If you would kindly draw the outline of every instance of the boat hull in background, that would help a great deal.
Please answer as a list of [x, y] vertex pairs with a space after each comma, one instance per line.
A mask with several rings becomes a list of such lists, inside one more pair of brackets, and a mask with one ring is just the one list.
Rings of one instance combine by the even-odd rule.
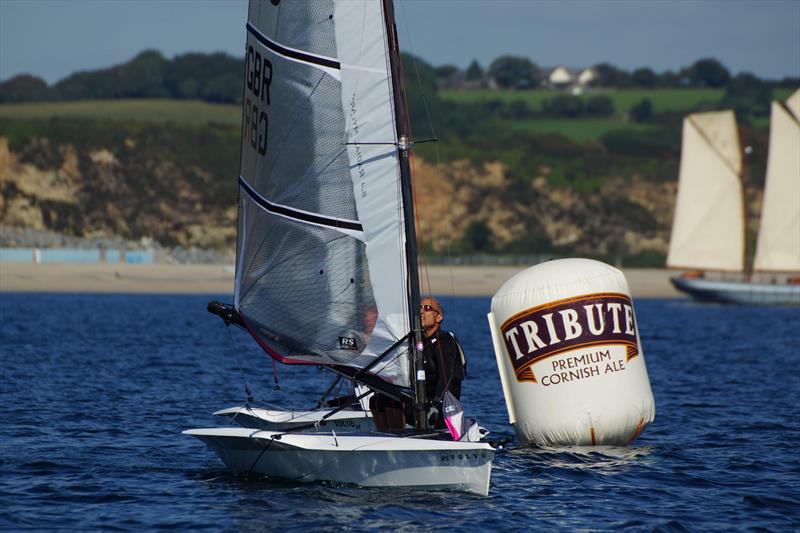
[[189, 429], [182, 433], [198, 438], [214, 450], [228, 467], [235, 471], [254, 472], [271, 477], [300, 482], [329, 481], [372, 487], [402, 487], [449, 490], [488, 495], [494, 449], [488, 444], [404, 437], [387, 434], [352, 435], [287, 433], [240, 428]]
[[753, 283], [741, 281], [712, 280], [692, 278], [674, 277], [670, 279], [675, 288], [691, 296], [698, 301], [734, 304], [779, 305], [800, 306], [800, 284], [781, 284]]

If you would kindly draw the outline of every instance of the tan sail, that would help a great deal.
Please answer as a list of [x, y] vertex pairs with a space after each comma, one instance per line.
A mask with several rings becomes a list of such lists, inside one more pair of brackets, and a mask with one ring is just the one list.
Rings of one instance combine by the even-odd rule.
[[677, 200], [667, 261], [667, 266], [674, 268], [733, 271], [742, 271], [744, 266], [744, 213], [741, 176], [741, 153], [734, 113], [730, 111], [691, 114], [684, 119], [683, 128], [682, 150]]
[[786, 102], [786, 106], [797, 120], [800, 120], [800, 88], [788, 98]]
[[786, 106], [773, 101], [771, 113], [770, 138], [766, 180], [761, 220], [754, 263], [754, 271], [800, 272], [800, 89], [787, 102]]

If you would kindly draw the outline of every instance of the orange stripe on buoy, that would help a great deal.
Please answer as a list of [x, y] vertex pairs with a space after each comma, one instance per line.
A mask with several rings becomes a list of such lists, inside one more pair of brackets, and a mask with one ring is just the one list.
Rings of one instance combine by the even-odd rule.
[[636, 439], [643, 429], [643, 417], [641, 417], [639, 422], [633, 434], [630, 439], [626, 442], [626, 446], [630, 445], [635, 439]]
[[590, 427], [591, 437], [592, 446], [596, 445], [596, 442], [595, 431], [594, 427]]

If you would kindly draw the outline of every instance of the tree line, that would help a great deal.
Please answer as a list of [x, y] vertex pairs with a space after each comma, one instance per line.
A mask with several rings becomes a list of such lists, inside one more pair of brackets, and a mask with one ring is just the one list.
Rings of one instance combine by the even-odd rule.
[[[76, 72], [50, 86], [42, 79], [28, 74], [18, 75], [0, 83], [0, 103], [97, 99], [148, 98], [196, 99], [217, 103], [241, 103], [243, 60], [223, 53], [187, 53], [168, 60], [159, 51], [147, 50], [123, 64], [100, 70]], [[768, 89], [777, 86], [798, 86], [800, 79], [788, 78], [778, 81], [764, 81], [749, 73], [733, 74], [719, 61], [713, 58], [703, 58], [676, 72], [668, 71], [658, 73], [645, 66], [629, 72], [608, 63], [594, 64], [591, 68], [594, 77], [588, 85], [595, 88], [744, 87], [752, 88], [760, 85]], [[531, 90], [547, 86], [546, 71], [526, 57], [503, 55], [484, 68], [475, 60], [464, 70], [450, 64], [433, 68], [424, 62], [437, 88], [464, 88], [493, 87], [506, 89]], [[599, 98], [584, 105], [575, 99], [561, 98], [544, 111], [548, 116], [607, 116], [613, 113], [608, 101]]]
[[[734, 75], [716, 58], [702, 58], [688, 66], [675, 71], [669, 70], [659, 73], [648, 67], [642, 67], [629, 71], [617, 67], [609, 63], [601, 63], [593, 65], [587, 69], [592, 71], [593, 78], [586, 85], [598, 88], [643, 88], [641, 89], [690, 87], [697, 88], [723, 88], [741, 78], [755, 78], [753, 74], [745, 73]], [[492, 87], [507, 89], [531, 90], [548, 86], [548, 70], [541, 68], [527, 57], [507, 55], [495, 59], [487, 68], [482, 67], [477, 60], [473, 60], [467, 68], [462, 70], [453, 65], [436, 66], [435, 73], [440, 87], [457, 88]], [[791, 87], [797, 85], [800, 79], [787, 77], [782, 80], [767, 82], [769, 85]]]
[[44, 101], [139, 98], [197, 99], [217, 103], [240, 103], [242, 95], [242, 75], [244, 64], [243, 59], [238, 59], [223, 53], [186, 53], [169, 60], [156, 50], [146, 50], [124, 64], [100, 70], [76, 72], [50, 86], [43, 79], [27, 74], [16, 76], [0, 83], [0, 103]]

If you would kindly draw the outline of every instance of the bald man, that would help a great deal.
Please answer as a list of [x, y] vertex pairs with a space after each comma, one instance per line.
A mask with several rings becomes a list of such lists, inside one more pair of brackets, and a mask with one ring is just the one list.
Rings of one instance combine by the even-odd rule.
[[427, 297], [421, 300], [421, 322], [425, 337], [423, 354], [425, 362], [426, 382], [426, 393], [428, 401], [436, 409], [431, 420], [436, 428], [444, 428], [445, 424], [442, 416], [442, 398], [447, 390], [459, 400], [461, 393], [461, 383], [466, 375], [466, 358], [458, 340], [452, 333], [441, 329], [441, 324], [444, 319], [444, 311], [439, 301], [431, 297]]

